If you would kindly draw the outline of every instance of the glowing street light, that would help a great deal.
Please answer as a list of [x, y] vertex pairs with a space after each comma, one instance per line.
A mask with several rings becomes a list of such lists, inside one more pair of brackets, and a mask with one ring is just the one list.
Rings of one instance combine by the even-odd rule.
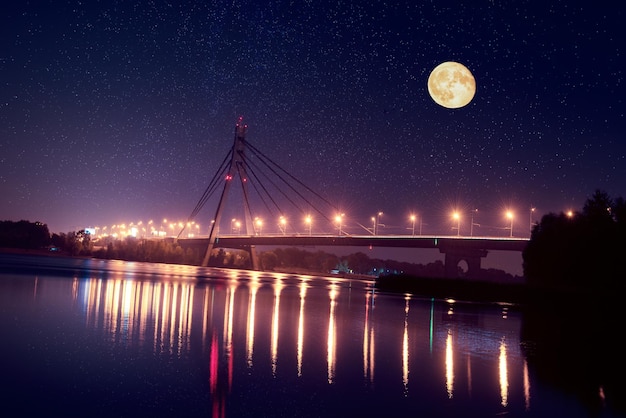
[[381, 212], [380, 210], [377, 214], [375, 228], [374, 236], [378, 234], [378, 227], [382, 225], [381, 223], [380, 225], [380, 218], [383, 214], [382, 210]]
[[510, 237], [514, 236], [513, 235], [513, 220], [514, 216], [512, 212], [511, 211], [507, 211], [506, 214], [506, 216], [509, 220], [510, 218]]
[[193, 235], [192, 228], [191, 228], [194, 223], [195, 222], [187, 222], [186, 225], [187, 232], [187, 236], [188, 238], [193, 237]]
[[305, 224], [307, 225], [308, 231], [309, 236], [311, 236], [312, 224], [312, 219], [311, 215], [307, 215], [305, 218]]
[[530, 209], [529, 224], [529, 228], [530, 232], [532, 232], [533, 222], [533, 213], [535, 212], [536, 208], [531, 206]]
[[342, 231], [342, 221], [344, 214], [342, 213], [336, 215], [335, 220], [338, 225], [338, 233], [341, 237]]
[[415, 227], [416, 215], [412, 214], [411, 213], [410, 218], [412, 225], [412, 236], [416, 235], [415, 234]]
[[257, 235], [261, 235], [262, 231], [263, 222], [260, 218], [256, 218], [255, 220], [255, 224], [257, 227]]
[[460, 218], [461, 218], [459, 213], [455, 211], [452, 215], [452, 218], [457, 221], [457, 228], [456, 226], [457, 232], [457, 236], [460, 236]]
[[279, 221], [279, 228], [284, 236], [285, 234], [286, 236], [286, 225], [287, 221], [285, 217], [284, 216], [280, 216]]

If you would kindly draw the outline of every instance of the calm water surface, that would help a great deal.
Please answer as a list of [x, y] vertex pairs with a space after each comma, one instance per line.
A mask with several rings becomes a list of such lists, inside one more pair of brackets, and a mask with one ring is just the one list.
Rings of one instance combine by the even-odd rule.
[[0, 364], [4, 410], [15, 411], [2, 416], [127, 417], [328, 417], [332, 416], [431, 417], [553, 417], [620, 417], [619, 401], [625, 395], [614, 389], [622, 374], [601, 373], [602, 368], [611, 371], [611, 363], [599, 360], [599, 350], [586, 351], [585, 330], [576, 325], [573, 340], [566, 339], [570, 321], [561, 321], [563, 313], [536, 312], [501, 304], [471, 304], [420, 297], [379, 293], [369, 281], [183, 266], [26, 255], [0, 254]]

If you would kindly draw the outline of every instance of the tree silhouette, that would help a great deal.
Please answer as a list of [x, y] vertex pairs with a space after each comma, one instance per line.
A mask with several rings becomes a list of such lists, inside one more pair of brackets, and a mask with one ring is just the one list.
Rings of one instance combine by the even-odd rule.
[[44, 248], [50, 244], [51, 240], [49, 231], [47, 225], [40, 222], [31, 222], [24, 220], [16, 222], [10, 221], [0, 221], [0, 247], [26, 249], [39, 249]]
[[625, 216], [624, 200], [620, 198], [614, 200], [604, 191], [596, 190], [594, 194], [586, 201], [581, 212], [577, 212], [572, 216], [551, 213], [544, 216], [539, 224], [534, 227], [528, 244], [523, 253], [523, 262], [524, 274], [529, 284], [536, 286], [579, 292], [591, 291], [605, 294], [624, 288], [623, 271], [620, 259], [626, 251]]

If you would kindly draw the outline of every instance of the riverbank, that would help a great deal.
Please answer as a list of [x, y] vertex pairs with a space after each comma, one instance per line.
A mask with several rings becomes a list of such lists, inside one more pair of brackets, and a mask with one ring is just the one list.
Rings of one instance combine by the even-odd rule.
[[461, 301], [484, 303], [493, 303], [546, 306], [565, 303], [570, 303], [584, 300], [588, 302], [595, 301], [602, 303], [602, 299], [607, 297], [591, 290], [587, 291], [570, 289], [558, 289], [534, 286], [519, 281], [509, 283], [460, 278], [435, 278], [419, 277], [402, 274], [382, 276], [375, 280], [375, 288], [382, 292], [408, 294], [439, 299], [450, 299]]
[[[497, 280], [479, 279], [432, 277], [421, 277], [404, 274], [387, 275], [378, 277], [366, 275], [356, 275], [344, 274], [330, 275], [304, 269], [292, 268], [275, 268], [274, 272], [286, 274], [335, 276], [345, 279], [351, 279], [370, 280], [374, 282], [374, 286], [377, 291], [401, 294], [410, 294], [414, 296], [441, 299], [482, 303], [496, 303], [520, 305], [540, 305], [547, 306], [565, 301], [595, 300], [599, 303], [607, 299], [607, 295], [592, 291], [576, 291], [561, 289], [538, 288], [527, 284], [521, 279], [516, 277], [508, 281]], [[0, 248], [0, 253], [31, 255], [53, 257], [69, 257], [78, 259], [93, 258], [88, 256], [72, 256], [58, 251], [6, 248]]]

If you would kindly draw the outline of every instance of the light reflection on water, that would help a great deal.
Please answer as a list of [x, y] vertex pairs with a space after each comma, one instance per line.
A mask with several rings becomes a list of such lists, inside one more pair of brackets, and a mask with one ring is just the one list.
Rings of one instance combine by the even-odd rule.
[[[23, 322], [2, 321], [2, 338], [16, 347], [32, 345], [46, 348], [37, 352], [55, 362], [57, 356], [69, 356], [70, 363], [89, 357], [85, 371], [73, 373], [74, 393], [82, 397], [78, 404], [88, 408], [90, 399], [106, 370], [99, 369], [94, 358], [110, 356], [126, 358], [118, 369], [130, 374], [147, 373], [139, 388], [129, 384], [128, 389], [133, 395], [121, 399], [97, 400], [126, 413], [134, 397], [143, 397], [144, 410], [157, 414], [178, 406], [178, 397], [191, 398], [196, 414], [187, 409], [180, 416], [245, 416], [254, 414], [316, 416], [360, 412], [364, 417], [379, 414], [390, 416], [419, 411], [429, 416], [485, 415], [542, 416], [543, 406], [534, 404], [536, 386], [520, 347], [521, 313], [507, 306], [472, 305], [377, 293], [368, 281], [151, 264], [94, 261], [95, 269], [86, 261], [70, 274], [59, 275], [49, 270], [0, 276], [0, 295], [4, 315], [26, 316], [26, 312], [53, 312], [53, 319], [35, 315], [28, 323], [30, 335], [24, 338]], [[163, 370], [156, 378], [135, 364], [137, 358]], [[16, 358], [17, 348], [10, 359], [5, 352], [2, 361], [22, 364], [29, 360]], [[91, 342], [68, 352], [64, 347], [78, 343], [72, 338]], [[70, 389], [59, 386], [52, 391], [58, 396], [70, 396]], [[56, 326], [53, 338], [39, 328]], [[123, 381], [126, 377], [118, 375], [104, 378]], [[58, 373], [43, 366], [45, 375]], [[151, 386], [160, 388], [152, 392], [145, 389]], [[179, 385], [176, 390], [162, 388]]]

